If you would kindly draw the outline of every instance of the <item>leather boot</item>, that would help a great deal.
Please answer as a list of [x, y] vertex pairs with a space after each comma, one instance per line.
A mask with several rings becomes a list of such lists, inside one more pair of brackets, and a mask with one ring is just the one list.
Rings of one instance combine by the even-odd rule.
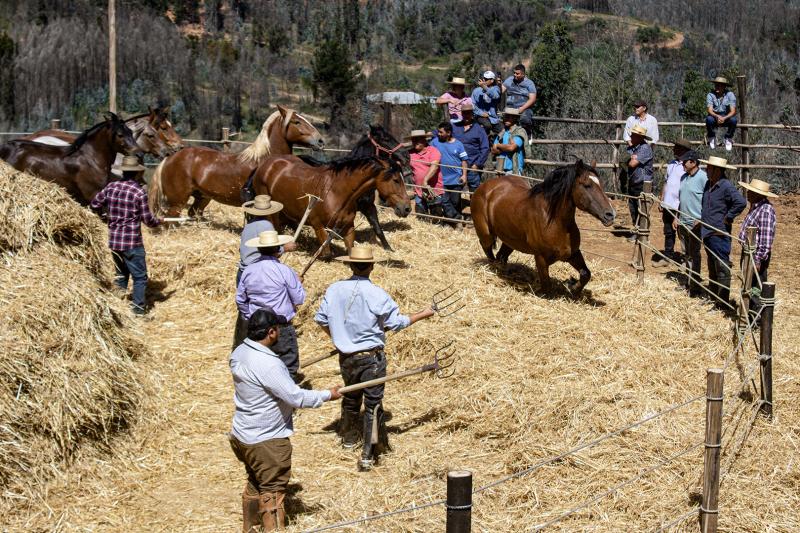
[[253, 533], [257, 531], [261, 525], [261, 516], [259, 511], [260, 503], [259, 493], [251, 488], [248, 482], [242, 494], [243, 526], [242, 533]]
[[285, 496], [284, 492], [275, 491], [260, 494], [259, 499], [259, 511], [261, 514], [261, 523], [264, 532], [280, 530], [284, 529], [285, 519], [284, 500]]
[[364, 415], [362, 456], [358, 463], [358, 467], [359, 471], [368, 471], [372, 469], [375, 463], [374, 455], [379, 443], [379, 418], [381, 414], [381, 410], [380, 405], [376, 405], [372, 410], [366, 409]]
[[378, 407], [378, 425], [377, 423], [378, 437], [374, 452], [376, 456], [386, 453], [392, 450], [392, 449], [389, 443], [389, 438], [386, 423], [386, 415], [381, 404]]
[[342, 447], [345, 449], [352, 449], [357, 446], [361, 436], [358, 427], [358, 414], [345, 409], [343, 406], [338, 430], [342, 440]]

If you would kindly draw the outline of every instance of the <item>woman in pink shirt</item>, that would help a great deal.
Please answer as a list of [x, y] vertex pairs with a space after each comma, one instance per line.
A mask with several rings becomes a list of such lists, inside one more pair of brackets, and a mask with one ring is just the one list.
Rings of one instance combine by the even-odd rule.
[[[410, 163], [413, 173], [416, 209], [417, 212], [428, 213], [431, 207], [439, 203], [439, 197], [442, 193], [443, 188], [441, 172], [439, 166], [441, 159], [441, 154], [435, 147], [429, 146], [428, 141], [433, 135], [423, 130], [413, 130], [404, 140], [411, 140], [412, 146], [410, 153]], [[432, 189], [427, 187], [437, 188]]]
[[438, 105], [447, 104], [451, 122], [455, 122], [460, 121], [462, 117], [461, 110], [462, 105], [467, 102], [471, 102], [471, 96], [465, 93], [465, 87], [466, 83], [464, 78], [458, 77], [453, 77], [450, 83], [450, 90], [437, 98], [435, 103]]

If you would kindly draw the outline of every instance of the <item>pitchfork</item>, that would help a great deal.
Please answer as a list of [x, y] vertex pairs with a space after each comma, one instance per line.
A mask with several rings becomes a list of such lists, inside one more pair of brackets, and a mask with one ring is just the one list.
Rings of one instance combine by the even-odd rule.
[[427, 372], [432, 372], [440, 379], [445, 379], [450, 377], [454, 374], [455, 369], [451, 368], [455, 362], [455, 349], [452, 341], [435, 351], [433, 362], [419, 367], [398, 372], [394, 374], [360, 383], [339, 388], [339, 392], [343, 394], [349, 392], [355, 391]]
[[463, 308], [467, 304], [462, 304], [454, 309], [446, 310], [456, 304], [463, 298], [463, 294], [459, 294], [458, 289], [450, 290], [453, 284], [450, 285], [441, 290], [434, 293], [432, 297], [432, 302], [431, 309], [442, 317], [451, 316]]

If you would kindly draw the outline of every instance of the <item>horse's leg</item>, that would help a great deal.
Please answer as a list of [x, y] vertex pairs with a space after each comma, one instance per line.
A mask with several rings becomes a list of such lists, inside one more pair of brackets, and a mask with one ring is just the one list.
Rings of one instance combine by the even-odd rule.
[[507, 265], [509, 257], [514, 250], [509, 246], [507, 244], [503, 243], [497, 253], [497, 259], [501, 261], [505, 267]]
[[194, 200], [193, 204], [189, 207], [188, 212], [188, 216], [191, 218], [203, 218], [203, 212], [206, 207], [210, 203], [211, 199], [202, 195], [198, 190], [192, 193]]
[[591, 277], [591, 274], [580, 250], [576, 250], [567, 260], [569, 264], [579, 272], [579, 281], [572, 280], [568, 283], [568, 287], [573, 294], [577, 295], [589, 281]]
[[355, 229], [353, 225], [350, 225], [349, 228], [344, 236], [344, 242], [346, 247], [346, 251], [349, 253], [354, 245], [355, 239]]
[[551, 288], [551, 283], [549, 275], [549, 266], [546, 261], [544, 257], [540, 255], [535, 255], [535, 260], [540, 283], [541, 290], [545, 293], [549, 293]]
[[385, 250], [393, 251], [387, 240], [379, 222], [377, 208], [374, 201], [372, 192], [358, 199], [357, 208], [368, 220], [376, 236]]

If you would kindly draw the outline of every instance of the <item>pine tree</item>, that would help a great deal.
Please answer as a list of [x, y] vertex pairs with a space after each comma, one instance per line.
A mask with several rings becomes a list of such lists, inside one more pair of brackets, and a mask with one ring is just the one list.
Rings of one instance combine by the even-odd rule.
[[318, 45], [312, 60], [312, 89], [315, 98], [321, 96], [329, 107], [330, 117], [329, 123], [333, 125], [342, 122], [340, 115], [348, 100], [354, 96], [362, 78], [360, 67], [351, 57], [347, 46], [343, 41], [329, 38]]

